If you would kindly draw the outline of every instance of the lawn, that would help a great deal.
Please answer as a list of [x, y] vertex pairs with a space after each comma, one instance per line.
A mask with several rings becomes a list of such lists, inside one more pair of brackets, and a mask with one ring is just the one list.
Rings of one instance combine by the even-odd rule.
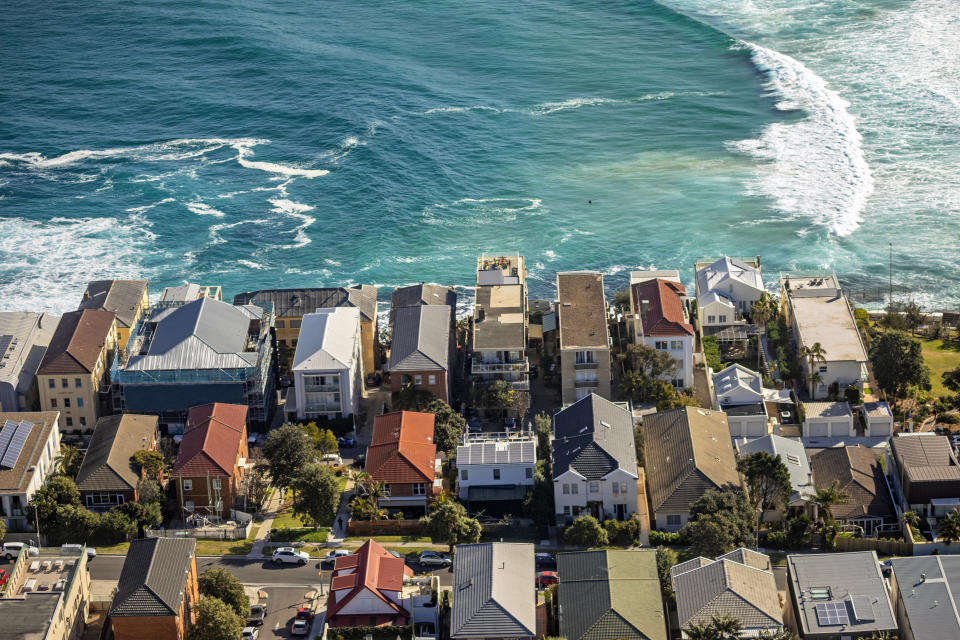
[[[251, 551], [260, 523], [254, 523], [249, 527], [247, 539], [241, 540], [197, 539], [196, 553], [201, 556], [206, 555], [245, 555]], [[128, 551], [130, 543], [124, 542], [113, 545], [96, 547], [97, 555], [125, 555]]]
[[931, 373], [930, 377], [932, 388], [931, 393], [934, 398], [953, 393], [942, 385], [942, 374], [955, 368], [960, 365], [960, 342], [952, 340], [948, 341], [939, 340], [921, 340], [925, 364], [930, 367]]
[[344, 541], [360, 544], [371, 538], [378, 543], [430, 543], [431, 539], [427, 537], [392, 535], [387, 535], [383, 536], [361, 536], [348, 538]]

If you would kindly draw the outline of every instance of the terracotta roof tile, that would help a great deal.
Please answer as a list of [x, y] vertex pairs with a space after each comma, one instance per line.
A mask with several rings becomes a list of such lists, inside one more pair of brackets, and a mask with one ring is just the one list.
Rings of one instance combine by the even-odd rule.
[[[398, 592], [402, 590], [403, 579], [413, 575], [413, 570], [407, 567], [403, 558], [396, 558], [372, 539], [368, 539], [353, 555], [336, 558], [331, 583], [331, 592], [348, 589], [353, 591], [334, 597], [332, 593], [327, 607], [327, 620], [329, 621], [358, 593], [368, 590], [390, 606], [395, 612], [404, 612], [403, 608], [384, 595], [382, 591]], [[338, 575], [338, 571], [353, 570], [348, 574]]]
[[246, 438], [246, 418], [248, 406], [215, 403], [190, 408], [184, 434], [173, 471], [173, 476], [194, 477], [210, 474], [232, 476], [235, 464]]
[[111, 312], [98, 309], [89, 309], [65, 313], [62, 317], [39, 368], [37, 375], [48, 375], [82, 373], [92, 373], [104, 347], [108, 343], [115, 320], [115, 315]]
[[632, 285], [634, 306], [634, 314], [642, 314], [641, 302], [646, 300], [649, 304], [646, 314], [642, 318], [644, 334], [648, 336], [666, 336], [693, 335], [693, 327], [685, 321], [683, 310], [683, 298], [686, 294], [684, 286], [676, 282], [660, 279], [654, 279]]
[[376, 416], [372, 441], [367, 450], [365, 470], [376, 480], [391, 484], [433, 482], [436, 453], [436, 446], [433, 440], [435, 415], [427, 413], [403, 411]]

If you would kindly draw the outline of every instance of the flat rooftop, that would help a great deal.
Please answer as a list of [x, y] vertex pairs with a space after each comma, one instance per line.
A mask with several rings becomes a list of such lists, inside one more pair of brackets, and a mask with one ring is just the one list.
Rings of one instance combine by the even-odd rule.
[[827, 361], [846, 361], [867, 362], [867, 356], [851, 311], [835, 277], [831, 275], [815, 277], [785, 277], [780, 281], [789, 296], [794, 318], [800, 334], [800, 343], [806, 347], [820, 342]]
[[766, 414], [765, 406], [763, 402], [753, 404], [735, 405], [721, 405], [721, 410], [729, 416], [765, 416]]
[[474, 316], [474, 349], [485, 349], [522, 350], [526, 348], [526, 327], [523, 296], [525, 287], [516, 285], [477, 286]]
[[807, 422], [812, 418], [823, 418], [852, 417], [852, 410], [847, 402], [805, 402], [803, 404], [806, 414]]
[[523, 256], [517, 255], [506, 255], [504, 256], [482, 256], [477, 259], [477, 282], [478, 286], [498, 284], [524, 284], [526, 276], [525, 264]]
[[558, 306], [561, 349], [587, 348], [600, 349], [610, 348], [606, 319], [606, 307], [603, 286], [603, 276], [598, 272], [566, 272], [557, 274]]
[[20, 583], [13, 589], [5, 592], [4, 597], [16, 597], [28, 593], [54, 593], [63, 591], [81, 556], [76, 555], [55, 553], [43, 553], [38, 556], [23, 559], [27, 566], [26, 570]]
[[13, 597], [7, 596], [0, 598], [0, 619], [2, 623], [0, 627], [0, 640], [42, 640], [46, 637], [50, 623], [54, 616], [61, 599], [62, 593], [30, 593]]

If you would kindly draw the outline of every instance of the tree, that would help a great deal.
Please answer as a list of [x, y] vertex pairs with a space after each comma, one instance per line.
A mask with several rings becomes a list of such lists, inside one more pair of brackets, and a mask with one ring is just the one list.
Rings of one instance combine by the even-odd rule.
[[737, 462], [737, 469], [745, 478], [750, 502], [753, 509], [757, 513], [756, 526], [756, 539], [759, 539], [759, 528], [765, 512], [768, 508], [774, 509], [788, 504], [791, 491], [791, 485], [789, 471], [779, 455], [773, 456], [763, 450], [741, 457]]
[[315, 460], [315, 448], [314, 444], [303, 430], [293, 424], [285, 424], [270, 432], [262, 448], [264, 455], [267, 459], [273, 484], [278, 487], [285, 488], [289, 486], [295, 476], [308, 464]]
[[955, 392], [960, 393], [960, 365], [952, 370], [943, 373], [942, 376], [943, 385], [948, 389]]
[[663, 597], [669, 600], [674, 596], [670, 571], [673, 566], [677, 564], [678, 558], [677, 552], [669, 547], [660, 546], [656, 550], [656, 559], [661, 589]]
[[741, 490], [727, 490], [723, 491], [712, 489], [706, 492], [689, 507], [690, 519], [681, 531], [681, 537], [689, 542], [697, 551], [699, 555], [710, 556], [721, 555], [737, 547], [749, 545], [754, 535], [754, 513]]
[[68, 445], [62, 444], [59, 454], [55, 460], [58, 473], [71, 479], [75, 479], [80, 469], [83, 460], [83, 456], [78, 448]]
[[137, 524], [117, 507], [101, 514], [94, 521], [94, 527], [90, 543], [114, 544], [124, 541], [137, 534]]
[[113, 509], [121, 512], [134, 523], [138, 535], [144, 535], [144, 530], [149, 527], [156, 526], [163, 522], [161, 506], [159, 502], [140, 503], [136, 502], [128, 502]]
[[925, 318], [919, 307], [914, 301], [910, 301], [904, 308], [904, 318], [906, 326], [913, 335], [918, 328], [924, 324]]
[[919, 517], [916, 511], [910, 510], [903, 513], [903, 519], [904, 523], [911, 527], [919, 527]]
[[534, 484], [532, 489], [527, 492], [523, 502], [523, 514], [539, 525], [544, 526], [553, 525], [555, 516], [553, 484], [550, 477], [549, 461], [541, 459], [537, 461], [534, 472]]
[[336, 435], [329, 429], [323, 429], [318, 432], [318, 438], [316, 442], [316, 448], [322, 456], [339, 452], [339, 446]]
[[269, 484], [268, 474], [269, 472], [269, 466], [261, 459], [257, 459], [250, 472], [243, 478], [246, 485], [246, 493], [248, 501], [255, 506], [259, 510], [264, 502]]
[[188, 635], [189, 640], [234, 640], [240, 636], [244, 621], [237, 614], [232, 607], [215, 597], [205, 596], [200, 599], [196, 606], [196, 619]]
[[234, 575], [223, 569], [210, 568], [200, 574], [198, 578], [198, 589], [201, 596], [207, 596], [216, 598], [231, 607], [241, 619], [246, 619], [250, 613], [249, 600], [240, 581]]
[[291, 482], [290, 487], [293, 493], [292, 509], [294, 514], [311, 523], [314, 528], [326, 523], [332, 522], [336, 515], [339, 504], [340, 490], [337, 478], [330, 466], [313, 463], [304, 467]]
[[516, 415], [519, 427], [519, 423], [522, 422], [530, 407], [531, 403], [531, 395], [529, 391], [515, 391], [513, 395], [514, 397], [513, 401], [510, 407]]
[[490, 409], [504, 411], [508, 408], [513, 406], [515, 402], [515, 392], [513, 388], [507, 381], [501, 380], [494, 380], [485, 386], [483, 390], [483, 398], [484, 406]]
[[761, 630], [757, 636], [757, 640], [799, 640], [797, 636], [791, 631], [787, 629], [783, 629], [781, 630], [773, 631]]
[[147, 504], [155, 502], [162, 502], [164, 498], [163, 490], [157, 482], [148, 477], [141, 480], [137, 486], [137, 502], [143, 504]]
[[817, 488], [815, 493], [814, 502], [823, 513], [826, 522], [833, 522], [832, 507], [837, 504], [842, 503], [850, 497], [849, 493], [841, 489], [837, 480], [834, 480], [830, 487], [824, 488]]
[[810, 393], [811, 397], [816, 397], [816, 390], [822, 380], [817, 368], [818, 363], [826, 363], [826, 352], [818, 341], [811, 346], [804, 346], [799, 349], [798, 355], [801, 359], [805, 359], [807, 363], [807, 368], [810, 373], [808, 380], [811, 386]]
[[891, 397], [898, 399], [906, 397], [908, 386], [915, 386], [928, 391], [931, 389], [929, 368], [924, 366], [921, 343], [901, 331], [885, 331], [872, 340], [870, 348], [870, 357], [878, 386]]
[[429, 391], [419, 388], [411, 381], [402, 386], [400, 390], [394, 394], [391, 402], [393, 410], [423, 411], [427, 407], [434, 397]]
[[[754, 301], [751, 307], [751, 321], [759, 328], [765, 327], [767, 322], [772, 318], [775, 312], [775, 306], [772, 298], [768, 292], [763, 292], [758, 300]], [[758, 339], [757, 350], [757, 371], [760, 371], [761, 361], [761, 349]]]
[[133, 456], [134, 461], [144, 470], [149, 477], [156, 481], [161, 478], [166, 466], [163, 454], [157, 451], [139, 450]]
[[546, 412], [540, 412], [534, 418], [534, 429], [537, 439], [537, 457], [542, 460], [546, 460], [549, 465], [552, 456], [551, 443], [552, 419]]
[[727, 615], [721, 616], [714, 615], [709, 623], [703, 624], [692, 625], [683, 630], [691, 640], [737, 640], [742, 629], [742, 623], [737, 619]]
[[564, 539], [567, 544], [584, 547], [597, 547], [607, 545], [609, 541], [607, 533], [597, 520], [591, 516], [580, 516], [574, 520], [572, 524], [564, 530]]
[[481, 532], [481, 526], [477, 520], [469, 517], [465, 508], [460, 504], [451, 500], [441, 503], [436, 503], [430, 513], [420, 519], [421, 526], [434, 543], [448, 543], [451, 553], [455, 544], [466, 544], [479, 542]]
[[6, 531], [5, 519], [0, 518], [0, 542], [4, 542], [3, 541], [5, 537]]
[[46, 485], [35, 491], [29, 502], [29, 510], [35, 510], [34, 514], [41, 524], [46, 525], [50, 519], [55, 517], [54, 514], [59, 506], [81, 506], [80, 494], [74, 481], [66, 476], [54, 475], [49, 478]]
[[943, 517], [937, 525], [937, 538], [941, 541], [948, 545], [959, 540], [960, 540], [960, 511], [954, 509], [951, 513]]
[[629, 310], [630, 300], [630, 293], [628, 288], [619, 290], [615, 293], [612, 302], [612, 304], [619, 313], [624, 313]]
[[100, 516], [77, 504], [64, 504], [56, 507], [46, 520], [41, 516], [42, 530], [48, 545], [55, 546], [63, 543], [89, 540], [97, 531], [100, 524]]
[[443, 400], [436, 398], [430, 402], [426, 409], [427, 413], [431, 413], [435, 415], [434, 430], [434, 442], [439, 450], [452, 454], [460, 443], [464, 431], [466, 427], [466, 422], [460, 414], [453, 410], [451, 406]]

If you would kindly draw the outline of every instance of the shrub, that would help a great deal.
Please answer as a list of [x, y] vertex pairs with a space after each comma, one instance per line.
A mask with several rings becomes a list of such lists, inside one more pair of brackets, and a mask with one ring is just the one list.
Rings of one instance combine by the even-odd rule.
[[957, 414], [949, 413], [943, 413], [938, 416], [938, 422], [945, 424], [960, 424], [960, 418]]
[[705, 336], [702, 340], [702, 345], [705, 356], [706, 364], [716, 372], [721, 371], [722, 365], [720, 356], [718, 340], [716, 336]]
[[328, 627], [327, 632], [327, 636], [328, 640], [361, 640], [366, 636], [371, 636], [376, 640], [393, 640], [398, 637], [402, 640], [410, 640], [412, 637], [412, 626], [395, 626], [389, 625], [387, 626], [373, 627], [369, 626], [351, 627]]
[[649, 534], [649, 542], [651, 546], [670, 545], [680, 544], [680, 534], [677, 532], [667, 532], [656, 530], [652, 530]]
[[631, 546], [636, 543], [639, 532], [639, 522], [635, 517], [622, 522], [610, 519], [603, 522], [603, 526], [607, 533], [610, 544], [624, 547]]
[[784, 531], [772, 531], [767, 533], [763, 542], [766, 547], [778, 549], [786, 549], [788, 544], [787, 541], [787, 533]]

